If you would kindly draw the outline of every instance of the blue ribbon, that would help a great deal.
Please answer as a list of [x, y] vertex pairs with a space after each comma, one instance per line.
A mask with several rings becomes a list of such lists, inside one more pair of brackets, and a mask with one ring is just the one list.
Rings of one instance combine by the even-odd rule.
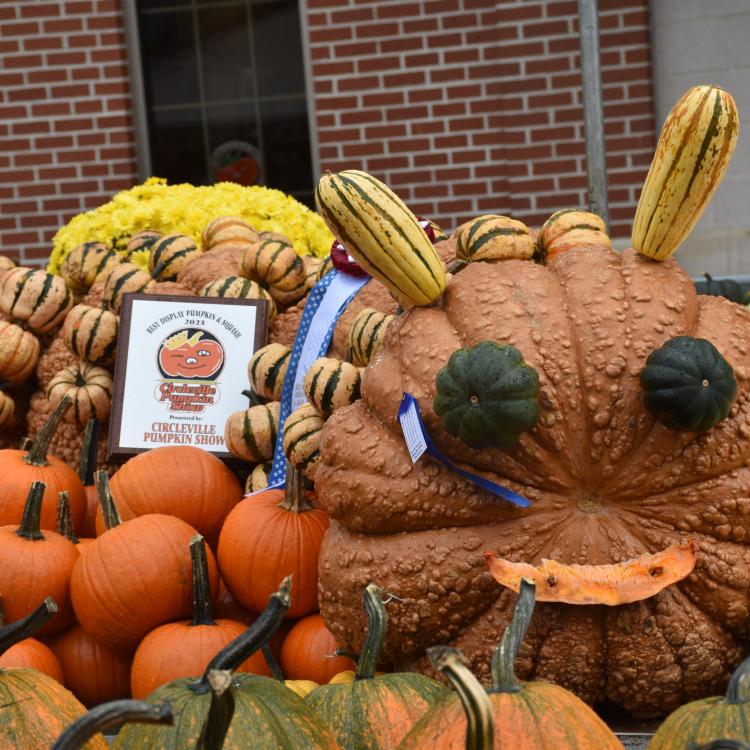
[[[273, 464], [267, 489], [279, 488], [285, 485], [286, 460], [283, 448], [282, 433], [284, 424], [292, 410], [292, 400], [297, 373], [304, 344], [309, 332], [312, 321], [333, 281], [339, 276], [339, 271], [333, 270], [325, 275], [309, 293], [296, 335], [283, 385], [280, 406], [279, 427], [275, 446]], [[354, 280], [348, 277], [350, 283], [356, 287], [339, 307], [329, 324], [327, 331], [323, 339], [317, 356], [325, 356], [331, 340], [336, 322], [346, 307], [363, 285], [368, 281], [370, 277]]]
[[[445, 465], [456, 473], [487, 491], [500, 497], [519, 507], [527, 508], [532, 504], [527, 498], [509, 489], [492, 482], [481, 476], [473, 474], [460, 468], [454, 464], [439, 450], [430, 437], [424, 425], [417, 400], [409, 393], [404, 392], [399, 408], [398, 417], [414, 464], [424, 452]], [[421, 435], [414, 435], [414, 429], [420, 430]]]

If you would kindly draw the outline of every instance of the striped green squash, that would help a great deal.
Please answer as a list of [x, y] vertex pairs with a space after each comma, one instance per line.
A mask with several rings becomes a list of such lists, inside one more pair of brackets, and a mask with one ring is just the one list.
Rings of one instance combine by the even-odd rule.
[[200, 290], [199, 296], [267, 300], [269, 307], [269, 322], [275, 318], [277, 310], [275, 302], [267, 290], [254, 281], [238, 276], [228, 276], [211, 281]]
[[349, 170], [336, 174], [325, 174], [319, 181], [316, 191], [316, 203], [319, 213], [331, 231], [365, 270], [386, 285], [403, 305], [429, 305], [437, 301], [443, 293], [446, 283], [444, 267], [429, 238], [415, 216], [400, 199], [382, 182], [362, 171]]
[[387, 314], [372, 308], [365, 308], [358, 314], [353, 323], [350, 334], [350, 344], [353, 361], [355, 365], [362, 367], [366, 366], [384, 341], [387, 329], [396, 316]]
[[324, 260], [315, 256], [303, 256], [302, 259], [306, 272], [305, 283], [306, 292], [309, 292], [316, 284], [320, 277], [320, 269], [324, 262]]
[[348, 405], [361, 398], [360, 390], [361, 378], [359, 369], [352, 364], [335, 358], [320, 357], [313, 362], [307, 372], [304, 379], [304, 390], [309, 402], [317, 409], [324, 418], [328, 417], [337, 409]]
[[215, 218], [205, 226], [202, 235], [202, 245], [204, 250], [225, 249], [231, 246], [242, 246], [259, 241], [259, 233], [243, 220], [237, 217], [225, 216]]
[[288, 306], [298, 302], [307, 292], [307, 273], [302, 260], [286, 239], [265, 238], [245, 249], [240, 258], [238, 271], [241, 276], [254, 280], [269, 290], [270, 294], [279, 304]]
[[113, 269], [106, 278], [103, 296], [108, 309], [118, 315], [122, 304], [123, 295], [127, 293], [146, 293], [157, 284], [148, 273], [137, 266], [129, 263], [122, 263]]
[[666, 119], [659, 138], [654, 156], [639, 199], [632, 230], [632, 245], [639, 252], [656, 260], [664, 260], [671, 256], [691, 231], [723, 178], [736, 145], [739, 129], [739, 114], [733, 98], [727, 91], [713, 85], [699, 85], [688, 90], [673, 107]]
[[426, 219], [433, 232], [434, 236], [434, 243], [440, 242], [449, 239], [449, 235], [442, 228], [438, 223], [430, 219]]
[[79, 304], [74, 307], [67, 316], [64, 323], [62, 333], [64, 341], [69, 350], [82, 360], [98, 365], [107, 365], [114, 362], [116, 349], [119, 324], [118, 317], [110, 311], [83, 304]]
[[255, 492], [266, 488], [269, 483], [269, 479], [273, 464], [273, 461], [267, 461], [257, 465], [248, 476], [245, 485], [245, 493]]
[[243, 460], [255, 463], [269, 460], [273, 456], [278, 428], [280, 406], [279, 401], [253, 406], [248, 409], [232, 413], [228, 418], [225, 427], [225, 441], [227, 448], [232, 455]]
[[136, 233], [131, 236], [125, 248], [125, 257], [129, 259], [132, 254], [145, 250], [148, 251], [156, 241], [162, 237], [162, 234], [154, 230], [147, 229]]
[[182, 234], [175, 233], [163, 236], [157, 240], [151, 245], [148, 265], [152, 278], [161, 281], [175, 281], [180, 271], [192, 260], [199, 256], [200, 252], [192, 238]]
[[121, 257], [109, 246], [100, 242], [87, 242], [73, 249], [66, 257], [60, 269], [60, 274], [74, 294], [80, 294], [85, 292], [93, 285], [97, 278], [108, 273], [115, 266], [123, 262]]
[[563, 209], [554, 213], [545, 221], [539, 233], [536, 250], [540, 261], [547, 264], [551, 262], [558, 256], [572, 249], [586, 247], [611, 248], [611, 241], [606, 232], [606, 226], [602, 218], [595, 214], [581, 209]]
[[40, 355], [40, 343], [38, 338], [19, 326], [0, 319], [0, 381], [16, 384], [23, 382], [31, 376], [35, 369]]
[[73, 295], [62, 277], [49, 274], [42, 270], [15, 268], [6, 272], [0, 279], [0, 311], [14, 320], [23, 322], [28, 329], [36, 334], [44, 334], [50, 332], [61, 323], [73, 305]]
[[278, 343], [271, 343], [257, 351], [251, 359], [248, 365], [248, 378], [254, 392], [265, 398], [272, 400], [279, 400], [291, 353], [291, 348]]
[[534, 251], [534, 240], [528, 227], [521, 222], [506, 216], [498, 215], [483, 215], [461, 225], [456, 231], [456, 257], [468, 261], [479, 261], [494, 262], [515, 259], [531, 259]]
[[291, 413], [285, 422], [282, 433], [282, 443], [285, 454], [290, 463], [308, 479], [314, 482], [320, 459], [319, 448], [321, 433], [324, 423], [323, 419], [315, 407], [311, 403], [306, 403]]
[[328, 273], [334, 269], [332, 258], [329, 254], [322, 261], [319, 267], [317, 274], [317, 280], [321, 279]]
[[107, 420], [110, 412], [113, 390], [113, 380], [111, 374], [105, 369], [86, 362], [82, 362], [64, 369], [55, 374], [48, 385], [47, 398], [53, 411], [59, 406], [63, 398], [67, 396], [73, 406], [65, 412], [64, 420], [82, 427], [92, 418], [102, 423]]

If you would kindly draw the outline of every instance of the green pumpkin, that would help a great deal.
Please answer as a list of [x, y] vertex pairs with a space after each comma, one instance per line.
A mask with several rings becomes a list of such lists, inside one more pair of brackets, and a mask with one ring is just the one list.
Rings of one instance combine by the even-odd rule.
[[744, 297], [739, 283], [731, 279], [714, 279], [709, 273], [704, 273], [705, 281], [699, 281], [696, 285], [698, 293], [713, 296], [719, 296], [724, 297], [734, 302], [742, 304]]
[[536, 370], [524, 362], [521, 352], [511, 345], [501, 345], [491, 341], [483, 341], [473, 347], [461, 349], [452, 354], [447, 365], [439, 371], [436, 380], [436, 394], [433, 404], [434, 411], [441, 417], [441, 423], [445, 431], [475, 449], [488, 447], [511, 448], [517, 441], [520, 434], [532, 428], [538, 421], [540, 414], [538, 399], [539, 391], [539, 379]]
[[[211, 676], [234, 669], [267, 642], [284, 618], [290, 603], [290, 578], [286, 578], [278, 592], [272, 595], [270, 604], [253, 625], [212, 659], [202, 677], [177, 679], [155, 690], [146, 700], [152, 704], [169, 702], [174, 715], [174, 726], [140, 725], [126, 725], [117, 736], [112, 746], [113, 750], [179, 750], [207, 746], [198, 742], [212, 723], [212, 706], [216, 708], [216, 692], [210, 681]], [[225, 691], [234, 705], [222, 750], [338, 750], [332, 734], [313, 714], [302, 699], [279, 681], [266, 677], [245, 673], [235, 673]]]
[[380, 591], [373, 583], [365, 589], [365, 606], [368, 618], [368, 628], [363, 650], [358, 660], [356, 672], [351, 681], [319, 686], [306, 697], [306, 701], [318, 718], [333, 730], [339, 747], [349, 750], [389, 750], [396, 747], [419, 719], [440, 700], [449, 695], [449, 691], [431, 678], [415, 673], [395, 673], [376, 676], [375, 670], [380, 657], [387, 630], [387, 615]]
[[724, 696], [716, 696], [693, 701], [682, 706], [669, 715], [659, 727], [648, 746], [650, 750], [672, 750], [691, 747], [719, 740], [732, 740], [750, 743], [750, 658], [742, 662], [731, 677]]
[[640, 376], [641, 385], [645, 393], [645, 405], [655, 418], [670, 428], [699, 433], [707, 431], [726, 418], [737, 395], [737, 385], [732, 367], [710, 341], [686, 336], [678, 336], [669, 340], [660, 348], [650, 354]]

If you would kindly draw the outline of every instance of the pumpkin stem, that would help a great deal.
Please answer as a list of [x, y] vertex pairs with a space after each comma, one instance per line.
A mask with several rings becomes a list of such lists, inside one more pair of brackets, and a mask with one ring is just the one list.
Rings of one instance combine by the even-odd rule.
[[197, 533], [191, 540], [189, 545], [191, 558], [193, 607], [192, 625], [214, 625], [210, 596], [210, 585], [204, 537]]
[[535, 604], [535, 583], [527, 578], [522, 578], [520, 584], [520, 591], [516, 602], [512, 619], [504, 631], [502, 638], [493, 655], [491, 664], [492, 686], [489, 692], [518, 692], [522, 687], [515, 674], [514, 667], [519, 650], [532, 616]]
[[95, 472], [95, 483], [100, 504], [102, 509], [105, 528], [108, 530], [120, 525], [122, 521], [110, 488], [108, 476], [106, 470], [99, 470]]
[[261, 650], [274, 678], [283, 683], [285, 680], [283, 671], [272, 650], [270, 645], [267, 641], [262, 647]]
[[51, 746], [51, 750], [77, 750], [84, 747], [87, 741], [103, 730], [129, 722], [148, 724], [173, 725], [173, 717], [171, 705], [167, 702], [153, 705], [144, 701], [130, 700], [116, 700], [99, 705], [92, 709], [68, 726]]
[[267, 642], [277, 629], [283, 620], [290, 605], [291, 576], [287, 576], [282, 582], [278, 591], [271, 595], [268, 605], [255, 622], [245, 631], [221, 650], [209, 663], [201, 678], [191, 688], [196, 694], [203, 694], [209, 690], [208, 675], [212, 670], [234, 670]]
[[33, 444], [33, 439], [28, 436], [23, 436], [19, 442], [19, 449], [23, 451], [27, 451], [28, 452]]
[[462, 259], [456, 258], [448, 264], [446, 269], [448, 273], [455, 274], [461, 270], [468, 265], [468, 261]]
[[492, 750], [494, 743], [494, 728], [492, 710], [489, 698], [482, 686], [463, 662], [463, 658], [457, 650], [446, 646], [437, 646], [426, 649], [432, 667], [444, 673], [458, 693], [467, 718], [467, 729], [465, 746], [466, 750]]
[[73, 401], [65, 395], [58, 406], [45, 422], [35, 437], [31, 447], [28, 451], [27, 455], [23, 458], [24, 462], [30, 465], [39, 467], [48, 465], [47, 454], [50, 442], [56, 430], [60, 420], [71, 406]]
[[20, 525], [15, 532], [18, 536], [30, 541], [44, 540], [45, 538], [40, 529], [40, 520], [42, 501], [46, 486], [44, 482], [36, 481], [31, 484], [27, 498]]
[[5, 617], [5, 613], [4, 608], [2, 602], [2, 596], [0, 596], [0, 628], [6, 627], [7, 623]]
[[299, 513], [313, 509], [312, 504], [307, 500], [304, 479], [300, 471], [295, 468], [289, 461], [287, 461], [285, 483], [284, 498], [278, 507], [282, 508], [291, 512]]
[[253, 391], [248, 389], [241, 391], [241, 394], [247, 398], [249, 402], [249, 407], [266, 404], [268, 400], [257, 394]]
[[94, 473], [96, 469], [98, 447], [99, 429], [99, 421], [93, 417], [88, 420], [84, 435], [82, 447], [81, 461], [79, 466], [78, 475], [81, 481], [84, 486], [94, 486]]
[[58, 606], [51, 597], [47, 597], [34, 611], [25, 617], [10, 624], [0, 628], [0, 655], [19, 642], [34, 635], [58, 610]]
[[363, 649], [357, 661], [355, 680], [369, 679], [373, 678], [380, 659], [388, 625], [388, 615], [381, 597], [381, 589], [371, 582], [365, 589], [364, 600], [368, 623]]
[[725, 703], [736, 704], [743, 703], [750, 700], [750, 657], [748, 657], [736, 668], [731, 677], [726, 690], [725, 699]]
[[68, 539], [74, 544], [78, 544], [79, 540], [73, 529], [69, 501], [69, 494], [67, 489], [58, 493], [57, 512], [57, 520], [56, 524], [58, 533]]
[[207, 718], [202, 728], [195, 750], [221, 750], [234, 714], [235, 702], [231, 688], [232, 682], [232, 672], [228, 670], [211, 670], [206, 677], [211, 690], [211, 701]]

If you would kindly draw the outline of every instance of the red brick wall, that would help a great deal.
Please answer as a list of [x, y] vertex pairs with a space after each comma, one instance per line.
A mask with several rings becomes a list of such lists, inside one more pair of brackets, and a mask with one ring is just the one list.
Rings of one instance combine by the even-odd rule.
[[[416, 212], [433, 217], [450, 229], [469, 217], [488, 212], [509, 212], [537, 227], [554, 209], [587, 204], [576, 0], [400, 0], [307, 0], [320, 162], [323, 169], [361, 168], [371, 172], [397, 190]], [[652, 155], [654, 139], [647, 0], [600, 0], [601, 40], [612, 234], [627, 237], [641, 184]]]
[[34, 0], [4, 0], [0, 5], [0, 196], [0, 252], [37, 264], [49, 257], [52, 235], [75, 214], [108, 201], [113, 193], [137, 182], [123, 19], [119, 0], [60, 0], [54, 3]]

